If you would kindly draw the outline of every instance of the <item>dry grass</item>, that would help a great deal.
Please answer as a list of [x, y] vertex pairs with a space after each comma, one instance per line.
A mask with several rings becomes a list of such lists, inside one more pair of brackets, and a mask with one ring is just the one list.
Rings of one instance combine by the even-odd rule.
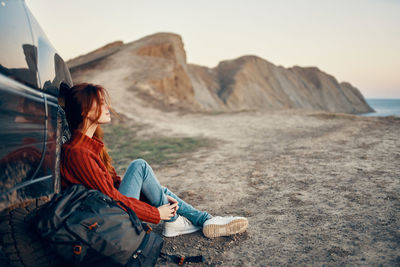
[[158, 167], [166, 166], [172, 164], [178, 159], [187, 156], [191, 153], [196, 151], [200, 148], [210, 146], [213, 142], [209, 139], [201, 137], [167, 137], [154, 135], [145, 137], [138, 134], [138, 132], [145, 126], [139, 125], [114, 123], [104, 127], [104, 138], [108, 148], [108, 151], [113, 160], [117, 172], [121, 174], [125, 172], [130, 162], [135, 159], [141, 158], [147, 161], [150, 165]]

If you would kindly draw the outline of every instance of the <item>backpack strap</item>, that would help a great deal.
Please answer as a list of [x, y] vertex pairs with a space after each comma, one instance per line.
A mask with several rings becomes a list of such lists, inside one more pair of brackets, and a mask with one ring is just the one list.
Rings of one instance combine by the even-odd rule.
[[119, 204], [123, 207], [124, 207], [129, 216], [131, 222], [133, 226], [134, 226], [137, 233], [139, 236], [141, 229], [140, 230], [141, 222], [136, 215], [133, 210], [121, 201], [118, 201]]
[[80, 244], [76, 244], [72, 246], [73, 258], [73, 266], [75, 267], [79, 267], [81, 262], [83, 258], [82, 249], [82, 245]]
[[184, 256], [172, 255], [161, 252], [160, 254], [161, 258], [162, 256], [165, 260], [167, 256], [172, 262], [173, 262], [181, 266], [188, 262], [193, 262], [195, 263], [204, 262], [204, 258], [202, 255], [196, 256], [192, 256], [186, 257]]
[[146, 233], [147, 234], [151, 234], [149, 233], [153, 230], [152, 229], [147, 223], [143, 223], [142, 221], [142, 226], [143, 228]]

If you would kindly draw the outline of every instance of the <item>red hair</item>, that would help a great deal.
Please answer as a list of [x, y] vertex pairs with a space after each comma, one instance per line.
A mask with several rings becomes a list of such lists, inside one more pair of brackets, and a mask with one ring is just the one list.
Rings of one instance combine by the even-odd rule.
[[[101, 107], [103, 99], [109, 104], [109, 96], [105, 88], [99, 85], [87, 83], [81, 83], [71, 87], [65, 97], [65, 111], [71, 133], [79, 128], [84, 134], [89, 127], [89, 120], [86, 118], [94, 103], [96, 103], [96, 116], [94, 121], [97, 121], [101, 115]], [[113, 174], [112, 160], [107, 151], [106, 145], [105, 145], [100, 153], [100, 158], [103, 162], [109, 172]], [[95, 137], [103, 141], [103, 132], [99, 124], [94, 133]], [[77, 144], [81, 143], [82, 139], [78, 140]], [[110, 112], [113, 111], [109, 105]]]

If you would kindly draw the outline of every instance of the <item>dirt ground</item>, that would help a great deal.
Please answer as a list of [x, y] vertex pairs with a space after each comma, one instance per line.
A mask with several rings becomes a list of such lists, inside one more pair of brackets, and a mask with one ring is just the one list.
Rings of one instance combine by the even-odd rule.
[[[165, 238], [164, 252], [187, 255], [204, 255], [205, 264], [192, 264], [188, 266], [244, 266], [309, 265], [326, 266], [349, 265], [400, 266], [400, 118], [379, 118], [301, 110], [287, 110], [270, 112], [248, 111], [233, 113], [201, 113], [182, 115], [169, 113], [161, 118], [145, 118], [149, 126], [142, 134], [157, 132], [169, 135], [209, 137], [218, 141], [214, 147], [200, 150], [168, 167], [153, 167], [161, 183], [197, 208], [209, 211], [212, 215], [231, 215], [246, 216], [249, 221], [248, 232], [236, 236], [207, 239], [200, 232], [172, 238]], [[177, 266], [160, 259], [157, 266]], [[155, 225], [155, 231], [161, 233], [163, 225]]]

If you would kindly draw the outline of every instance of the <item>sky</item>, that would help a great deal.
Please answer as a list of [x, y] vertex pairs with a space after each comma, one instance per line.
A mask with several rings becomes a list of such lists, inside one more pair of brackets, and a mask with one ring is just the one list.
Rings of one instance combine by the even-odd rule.
[[366, 98], [400, 98], [400, 0], [202, 0], [117, 0], [113, 1], [93, 0], [25, 0], [28, 6], [61, 56], [66, 60], [91, 51], [113, 41], [121, 40], [127, 43], [157, 32], [172, 32], [181, 35], [184, 43], [188, 62], [211, 67], [216, 66], [220, 61], [237, 58], [243, 55], [257, 55], [276, 65], [291, 67], [295, 65], [304, 67], [315, 66], [336, 78], [339, 82], [346, 81], [357, 87]]

